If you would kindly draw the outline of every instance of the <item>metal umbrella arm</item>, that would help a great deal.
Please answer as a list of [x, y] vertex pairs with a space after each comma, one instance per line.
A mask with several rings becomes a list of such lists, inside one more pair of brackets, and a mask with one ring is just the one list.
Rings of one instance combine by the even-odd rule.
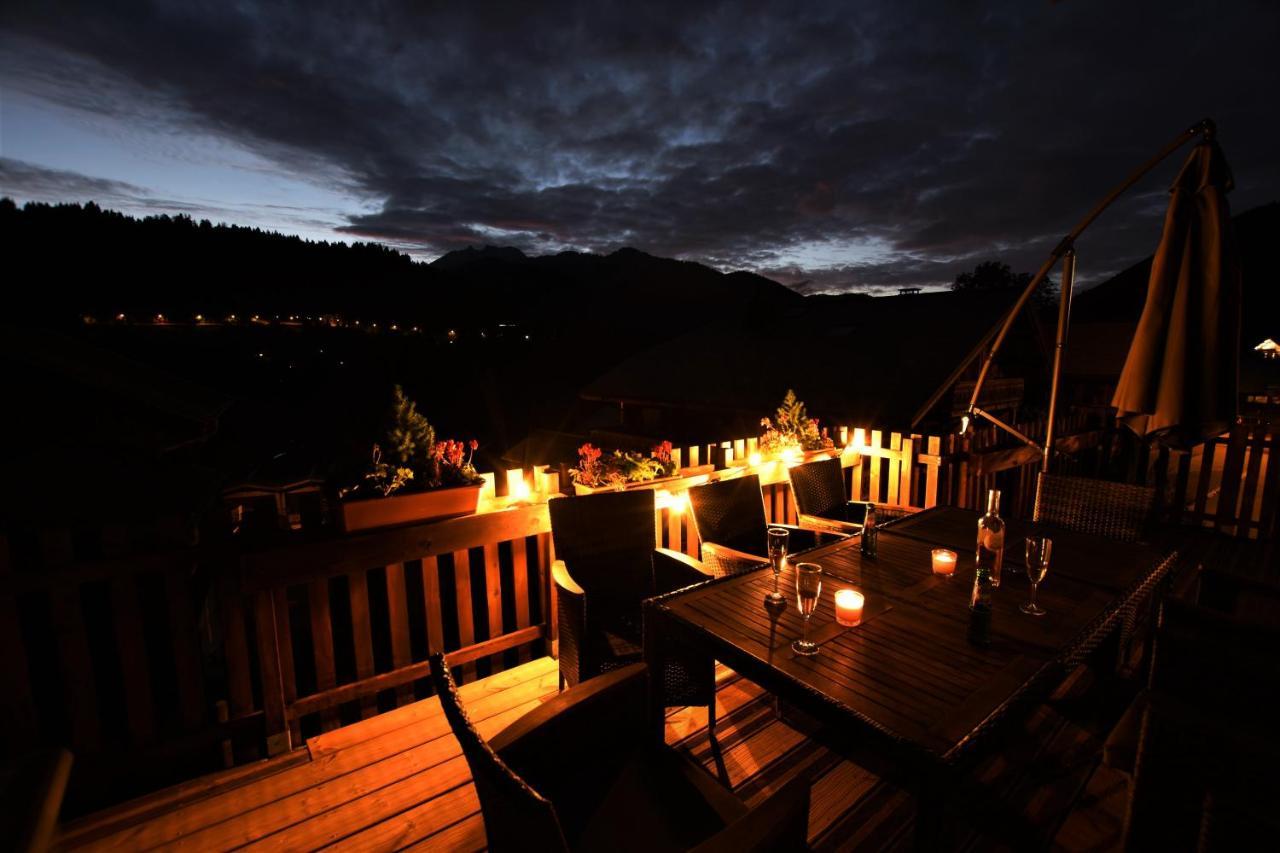
[[[1047, 472], [1053, 452], [1055, 425], [1062, 358], [1066, 343], [1076, 264], [1075, 241], [1101, 213], [1144, 176], [1187, 142], [1197, 138], [1212, 139], [1216, 129], [1214, 122], [1206, 118], [1180, 133], [1149, 160], [1134, 171], [1105, 197], [1056, 245], [1002, 321], [985, 355], [965, 414], [962, 418], [960, 434], [965, 434], [975, 417], [981, 417], [1042, 453], [1041, 473]], [[1050, 395], [1045, 442], [1041, 445], [1019, 430], [977, 405], [985, 381], [995, 357], [1018, 316], [1049, 273], [1061, 261], [1063, 265], [1061, 291], [1052, 367]], [[1039, 513], [1040, 478], [1037, 478], [1036, 517]]]

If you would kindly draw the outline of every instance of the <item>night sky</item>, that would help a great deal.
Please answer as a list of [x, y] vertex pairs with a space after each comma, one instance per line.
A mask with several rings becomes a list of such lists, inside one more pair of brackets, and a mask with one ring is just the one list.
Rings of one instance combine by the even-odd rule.
[[[867, 290], [944, 284], [982, 259], [1000, 258], [1029, 271], [1102, 193], [1188, 124], [1212, 115], [1237, 179], [1235, 211], [1280, 198], [1280, 4], [1273, 2], [874, 2], [702, 3], [680, 2], [492, 3], [12, 2], [0, 11], [0, 192], [21, 201], [87, 201], [137, 214], [182, 213], [324, 239], [383, 241], [424, 260], [472, 243], [514, 245], [531, 252], [634, 248], [732, 269], [752, 269], [807, 290]], [[1175, 163], [1170, 162], [1094, 227], [1080, 246], [1081, 279], [1094, 282], [1153, 251]]]

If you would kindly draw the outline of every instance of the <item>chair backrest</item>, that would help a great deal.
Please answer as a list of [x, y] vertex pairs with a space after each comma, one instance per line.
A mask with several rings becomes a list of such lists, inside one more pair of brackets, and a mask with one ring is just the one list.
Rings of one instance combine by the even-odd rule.
[[1046, 525], [1121, 541], [1139, 541], [1145, 538], [1152, 523], [1155, 505], [1155, 490], [1150, 487], [1116, 483], [1075, 476], [1042, 473], [1036, 511], [1039, 522]]
[[835, 518], [842, 518], [847, 498], [843, 469], [839, 458], [829, 458], [793, 466], [788, 472], [797, 510], [801, 514]]
[[707, 483], [688, 489], [690, 505], [698, 535], [701, 540], [718, 544], [750, 554], [765, 555], [767, 547], [767, 520], [759, 477], [755, 474]]
[[1273, 674], [1275, 657], [1280, 654], [1280, 630], [1246, 624], [1200, 606], [1170, 598], [1162, 606], [1150, 677], [1150, 700], [1144, 715], [1125, 825], [1125, 848], [1132, 850], [1192, 850], [1208, 824], [1215, 823], [1217, 836], [1231, 835], [1236, 827], [1267, 823], [1268, 802], [1258, 806], [1255, 794], [1265, 788], [1274, 772], [1275, 749], [1259, 750], [1258, 743], [1274, 742], [1271, 733], [1278, 688]]
[[655, 500], [653, 490], [643, 489], [554, 499], [548, 504], [557, 559], [564, 561], [574, 579], [590, 594], [627, 598], [650, 596], [653, 591], [652, 555], [655, 547]]
[[461, 704], [454, 681], [442, 653], [434, 653], [430, 659], [432, 681], [451, 729], [461, 746], [476, 788], [486, 829], [488, 849], [492, 851], [568, 850], [554, 805], [525, 782], [504, 763], [475, 728]]

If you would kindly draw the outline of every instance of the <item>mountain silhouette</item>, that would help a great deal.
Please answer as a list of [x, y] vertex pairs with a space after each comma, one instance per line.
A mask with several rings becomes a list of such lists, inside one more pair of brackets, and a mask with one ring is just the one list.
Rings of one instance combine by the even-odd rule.
[[198, 221], [183, 215], [136, 218], [90, 204], [16, 204], [0, 199], [0, 221], [14, 260], [34, 285], [18, 293], [18, 306], [34, 319], [70, 319], [85, 314], [105, 316], [164, 314], [178, 320], [193, 316], [338, 314], [351, 318], [441, 329], [506, 323], [546, 327], [588, 339], [631, 332], [660, 336], [667, 330], [708, 317], [773, 310], [803, 298], [779, 283], [750, 273], [725, 274], [699, 263], [659, 258], [628, 247], [606, 255], [573, 252], [531, 257], [512, 247], [474, 247], [448, 253], [432, 263], [414, 262], [409, 256], [380, 244], [316, 242], [252, 228]]

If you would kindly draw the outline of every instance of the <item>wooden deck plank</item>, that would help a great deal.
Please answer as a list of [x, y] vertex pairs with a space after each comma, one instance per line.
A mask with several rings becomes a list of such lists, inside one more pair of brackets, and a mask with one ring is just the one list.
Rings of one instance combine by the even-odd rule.
[[[374, 764], [399, 757], [401, 763], [380, 768], [406, 768], [430, 753], [423, 748], [448, 735], [448, 726], [435, 697], [414, 704], [428, 706], [411, 732], [402, 727], [384, 731], [340, 749], [325, 751], [297, 767], [223, 791], [214, 790], [202, 799], [161, 815], [148, 822], [124, 828], [94, 841], [94, 846], [123, 845], [134, 849], [170, 843], [221, 822], [238, 822], [245, 813], [307, 791], [334, 779], [351, 780], [353, 775]], [[476, 724], [520, 706], [526, 711], [557, 691], [557, 671], [541, 660], [522, 667], [525, 675], [541, 673], [539, 677], [512, 682], [502, 679], [506, 688], [486, 691], [484, 681], [462, 687], [464, 701]], [[366, 727], [376, 732], [375, 718], [348, 728]], [[88, 840], [96, 834], [82, 830], [79, 837]], [[352, 788], [347, 799], [356, 795]]]
[[[264, 808], [249, 813], [231, 823], [230, 831], [220, 830], [192, 840], [196, 849], [227, 849], [244, 845], [256, 850], [309, 850], [321, 848], [360, 830], [383, 824], [394, 830], [394, 818], [415, 805], [432, 800], [471, 781], [459, 744], [452, 736], [445, 735], [419, 747]], [[484, 738], [492, 737], [541, 704], [536, 698], [475, 724]], [[436, 823], [435, 829], [445, 828], [447, 822]]]
[[[83, 845], [226, 850], [247, 845], [261, 849], [428, 850], [481, 850], [485, 843], [484, 825], [463, 757], [434, 697], [318, 736], [272, 773], [270, 762], [251, 772], [241, 767], [139, 801], [124, 810], [136, 824], [111, 834], [95, 831], [93, 817], [74, 825], [58, 839], [62, 849]], [[718, 756], [707, 734], [705, 709], [673, 709], [667, 716], [667, 741], [716, 774], [719, 759], [737, 795], [753, 806], [796, 775], [813, 779], [809, 837], [815, 849], [900, 849], [910, 841], [914, 804], [908, 795], [833, 753], [775, 716], [772, 698], [759, 687], [723, 667], [717, 667]], [[556, 661], [543, 658], [461, 687], [462, 698], [483, 734], [491, 737], [557, 692]], [[1044, 729], [1042, 715], [1032, 715], [1027, 728], [1033, 733]], [[976, 774], [991, 781], [990, 766]], [[1013, 786], [1025, 786], [1031, 777], [1022, 776]], [[991, 762], [1004, 766], [1011, 755]]]
[[[439, 714], [439, 703], [433, 699], [427, 699], [330, 732], [323, 733], [309, 739], [307, 745], [313, 758], [347, 748], [395, 730], [420, 723], [425, 719]], [[459, 687], [459, 694], [470, 710], [471, 704], [486, 696], [492, 696], [542, 678], [548, 674], [558, 675], [558, 661], [548, 657], [542, 657], [533, 661]]]

